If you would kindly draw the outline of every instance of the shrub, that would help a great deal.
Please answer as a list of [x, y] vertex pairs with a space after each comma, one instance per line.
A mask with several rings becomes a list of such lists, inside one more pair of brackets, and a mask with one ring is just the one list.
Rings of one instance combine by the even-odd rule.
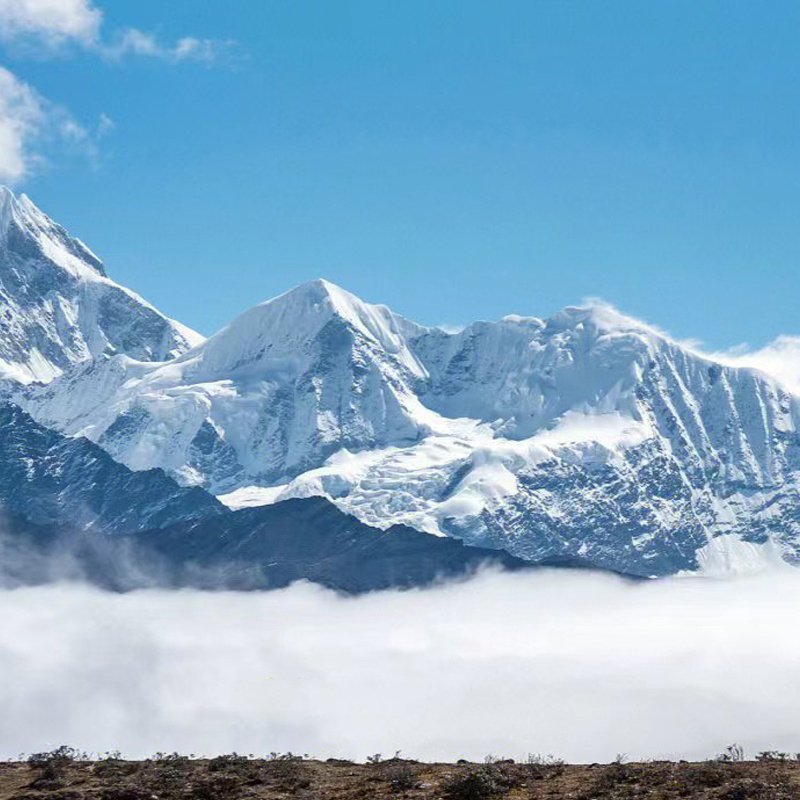
[[208, 770], [212, 772], [229, 771], [239, 772], [252, 765], [251, 757], [237, 754], [236, 752], [229, 754], [224, 754], [208, 760]]
[[38, 770], [39, 774], [36, 781], [47, 781], [52, 782], [60, 780], [66, 768], [76, 761], [89, 759], [88, 754], [66, 745], [62, 745], [55, 750], [31, 754], [26, 761], [32, 769]]
[[400, 793], [404, 793], [410, 791], [419, 787], [420, 783], [418, 770], [409, 764], [404, 762], [397, 762], [389, 764], [385, 769], [384, 774], [385, 779], [389, 784], [393, 791]]
[[528, 754], [528, 755], [522, 767], [529, 777], [536, 779], [543, 779], [557, 777], [564, 773], [565, 765], [564, 760], [557, 758], [552, 755]]
[[311, 784], [304, 761], [306, 757], [294, 754], [290, 752], [283, 754], [272, 752], [264, 765], [267, 776], [277, 783], [281, 789], [288, 791], [295, 791], [301, 788], [306, 788]]
[[449, 800], [486, 800], [508, 792], [510, 783], [504, 773], [493, 765], [485, 765], [474, 769], [456, 773], [448, 777], [442, 784], [442, 795]]

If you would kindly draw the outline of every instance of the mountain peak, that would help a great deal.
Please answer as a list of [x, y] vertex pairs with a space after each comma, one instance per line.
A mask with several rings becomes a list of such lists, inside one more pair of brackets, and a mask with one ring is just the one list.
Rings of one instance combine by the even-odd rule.
[[325, 279], [316, 279], [299, 285], [246, 311], [202, 346], [202, 363], [207, 374], [219, 374], [236, 365], [236, 369], [262, 361], [267, 356], [285, 363], [295, 359], [304, 348], [316, 340], [333, 320], [339, 320], [357, 334], [403, 362], [406, 368], [419, 375], [424, 372], [414, 356], [408, 351], [406, 337], [420, 328], [381, 305], [371, 305]]
[[259, 305], [264, 306], [282, 303], [306, 302], [315, 303], [327, 303], [332, 311], [337, 314], [346, 316], [356, 308], [369, 305], [353, 294], [325, 279], [319, 278], [302, 283], [286, 292]]
[[47, 259], [77, 277], [90, 278], [97, 276], [105, 278], [106, 274], [101, 260], [80, 240], [72, 236], [60, 225], [55, 222], [37, 207], [26, 194], [22, 193], [17, 197], [11, 189], [5, 186], [0, 186], [0, 238], [6, 248], [29, 250], [30, 243]]
[[23, 383], [48, 382], [76, 364], [104, 354], [123, 353], [138, 360], [161, 361], [177, 356], [202, 340], [199, 335], [167, 318], [134, 293], [109, 279], [99, 258], [82, 242], [45, 214], [24, 194], [17, 195], [8, 187], [0, 186], [0, 311], [4, 317], [3, 335], [0, 345], [0, 378]]

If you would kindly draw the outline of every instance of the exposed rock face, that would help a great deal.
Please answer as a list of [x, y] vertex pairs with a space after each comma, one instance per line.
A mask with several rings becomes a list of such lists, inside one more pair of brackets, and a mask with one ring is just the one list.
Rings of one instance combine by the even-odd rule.
[[100, 447], [83, 438], [70, 438], [41, 426], [22, 410], [12, 404], [0, 404], [0, 507], [4, 513], [27, 520], [36, 525], [51, 525], [89, 529], [106, 534], [121, 534], [161, 527], [183, 520], [194, 520], [211, 515], [230, 512], [211, 496], [200, 489], [182, 487], [159, 469], [135, 472], [116, 462]]

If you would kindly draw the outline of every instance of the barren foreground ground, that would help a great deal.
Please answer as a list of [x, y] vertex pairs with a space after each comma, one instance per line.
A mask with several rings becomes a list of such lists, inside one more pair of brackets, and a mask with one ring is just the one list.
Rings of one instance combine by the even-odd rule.
[[372, 800], [383, 798], [462, 800], [549, 798], [588, 800], [592, 798], [719, 798], [723, 800], [800, 800], [800, 761], [773, 756], [761, 761], [679, 763], [659, 762], [600, 765], [566, 765], [543, 758], [524, 763], [501, 761], [483, 764], [427, 764], [395, 759], [359, 764], [343, 761], [314, 761], [286, 755], [261, 760], [230, 755], [210, 760], [164, 755], [145, 761], [126, 761], [111, 757], [88, 762], [63, 749], [25, 762], [0, 763], [0, 800], [277, 800], [284, 797], [300, 800]]

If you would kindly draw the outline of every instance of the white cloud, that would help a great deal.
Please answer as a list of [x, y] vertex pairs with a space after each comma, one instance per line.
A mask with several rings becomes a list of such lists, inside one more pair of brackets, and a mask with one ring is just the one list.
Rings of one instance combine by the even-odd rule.
[[232, 43], [192, 37], [182, 37], [172, 44], [164, 44], [153, 35], [134, 28], [127, 28], [119, 34], [115, 42], [100, 46], [101, 53], [110, 58], [117, 59], [129, 55], [148, 56], [173, 61], [196, 61], [211, 62], [222, 52], [230, 47]]
[[39, 40], [50, 46], [63, 44], [68, 41], [76, 41], [86, 44], [92, 44], [97, 38], [102, 19], [102, 12], [88, 0], [0, 0], [0, 37], [5, 41], [34, 38]]
[[269, 593], [138, 592], [115, 596], [77, 585], [0, 591], [0, 709], [0, 756], [68, 744], [91, 750], [121, 749], [131, 755], [177, 750], [194, 753], [291, 751], [361, 757], [376, 751], [430, 759], [551, 752], [573, 761], [610, 760], [620, 751], [632, 756], [707, 758], [737, 740], [751, 753], [771, 747], [793, 752], [800, 749], [800, 620], [800, 572], [788, 571], [734, 580], [684, 579], [632, 584], [594, 573], [551, 571], [509, 575], [483, 574], [470, 581], [423, 591], [385, 592], [348, 600], [307, 584]]
[[38, 135], [47, 116], [43, 99], [30, 87], [21, 81], [9, 71], [0, 66], [0, 180], [15, 182], [23, 177], [28, 173], [35, 158], [32, 149], [32, 142]]
[[104, 113], [101, 113], [98, 119], [97, 128], [97, 136], [101, 137], [106, 135], [114, 130], [116, 126], [113, 120], [109, 116]]
[[8, 70], [0, 66], [0, 181], [15, 184], [46, 164], [45, 152], [62, 157], [76, 156], [92, 159], [97, 155], [96, 139], [105, 133], [113, 123], [102, 114], [95, 130], [91, 131], [77, 121], [64, 109], [46, 99]]
[[89, 0], [0, 0], [0, 40], [8, 44], [40, 45], [39, 54], [46, 55], [68, 43], [76, 44], [111, 58], [119, 58], [129, 55], [152, 57], [174, 62], [185, 61], [212, 61], [231, 47], [232, 42], [184, 36], [171, 43], [160, 41], [156, 36], [133, 27], [126, 28], [107, 39], [102, 34], [103, 12]]
[[[109, 59], [117, 59], [130, 55], [156, 58], [171, 62], [189, 61], [210, 62], [232, 47], [232, 42], [184, 36], [171, 43], [165, 43], [153, 35], [134, 28], [127, 28], [108, 39], [102, 34], [103, 12], [90, 0], [0, 0], [0, 43], [18, 45], [41, 56], [53, 55], [67, 45], [74, 44]], [[0, 67], [0, 181], [15, 183], [28, 176], [34, 167], [43, 163], [45, 150], [52, 152], [54, 143], [93, 158], [97, 156], [97, 140], [112, 130], [115, 124], [103, 113], [93, 131], [74, 120], [66, 110], [48, 101], [7, 69]]]

